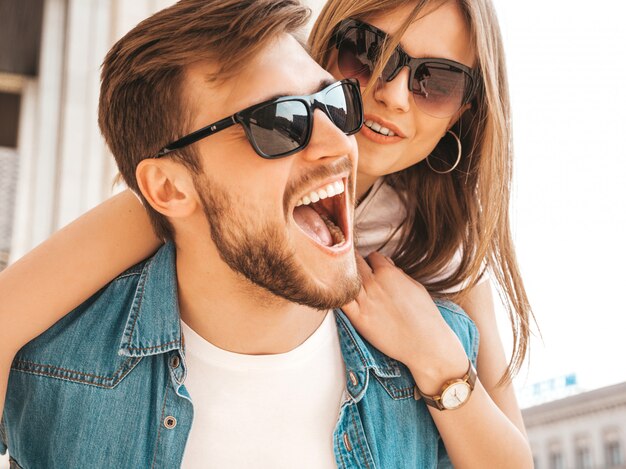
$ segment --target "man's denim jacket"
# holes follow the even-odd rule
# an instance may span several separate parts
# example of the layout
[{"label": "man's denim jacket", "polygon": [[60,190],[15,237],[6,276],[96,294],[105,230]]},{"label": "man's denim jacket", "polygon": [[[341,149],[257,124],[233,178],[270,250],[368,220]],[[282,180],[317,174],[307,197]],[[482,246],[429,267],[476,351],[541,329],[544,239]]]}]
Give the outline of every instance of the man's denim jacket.
[{"label": "man's denim jacket", "polygon": [[[0,435],[0,452],[9,451],[13,467],[28,469],[111,468],[121,469],[162,468],[179,468],[193,419],[193,402],[184,385],[186,369],[178,306],[174,246],[169,242],[151,258],[130,269],[19,351],[12,365]],[[449,464],[437,430],[423,400],[414,400],[414,380],[404,365],[384,355],[361,337],[339,309],[335,313],[346,370],[346,392],[333,437],[337,468],[399,469],[431,468]],[[478,348],[477,328],[461,309],[449,302],[439,302],[438,306],[444,318],[460,339],[469,357],[475,362]],[[241,440],[241,451],[246,451],[246,442]]]}]

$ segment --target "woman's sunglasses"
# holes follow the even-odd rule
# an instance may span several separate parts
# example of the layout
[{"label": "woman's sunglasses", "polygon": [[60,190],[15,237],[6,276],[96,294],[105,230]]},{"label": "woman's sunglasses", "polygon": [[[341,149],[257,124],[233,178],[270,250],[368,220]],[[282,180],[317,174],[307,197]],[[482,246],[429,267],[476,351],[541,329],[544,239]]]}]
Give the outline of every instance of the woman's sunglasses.
[{"label": "woman's sunglasses", "polygon": [[285,157],[300,151],[306,147],[310,141],[313,125],[313,114],[315,109],[320,109],[345,135],[351,135],[359,131],[363,123],[362,102],[359,83],[354,79],[345,79],[328,86],[316,93],[306,96],[288,96],[270,100],[254,105],[187,135],[163,147],[155,157],[160,157],[228,128],[236,124],[241,124],[251,145],[259,156],[270,159]]},{"label": "woman's sunglasses", "polygon": [[[394,79],[404,67],[408,67],[410,71],[408,86],[419,109],[429,115],[439,118],[451,117],[465,104],[471,101],[476,92],[479,81],[478,71],[457,62],[440,58],[414,58],[409,55],[398,45],[382,71],[382,79],[388,82]],[[334,43],[338,51],[338,70],[346,77],[357,78],[362,86],[366,86],[370,79],[388,36],[385,32],[359,20],[350,19],[340,22],[334,33]]]}]

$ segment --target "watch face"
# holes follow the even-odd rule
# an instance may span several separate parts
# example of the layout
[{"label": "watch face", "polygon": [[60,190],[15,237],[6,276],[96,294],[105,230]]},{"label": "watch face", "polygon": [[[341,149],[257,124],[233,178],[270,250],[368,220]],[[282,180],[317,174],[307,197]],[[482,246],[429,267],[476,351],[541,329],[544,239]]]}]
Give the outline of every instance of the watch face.
[{"label": "watch face", "polygon": [[454,409],[459,407],[464,404],[467,400],[470,394],[470,387],[468,383],[464,381],[451,384],[443,393],[441,397],[441,402],[443,406],[447,409]]}]

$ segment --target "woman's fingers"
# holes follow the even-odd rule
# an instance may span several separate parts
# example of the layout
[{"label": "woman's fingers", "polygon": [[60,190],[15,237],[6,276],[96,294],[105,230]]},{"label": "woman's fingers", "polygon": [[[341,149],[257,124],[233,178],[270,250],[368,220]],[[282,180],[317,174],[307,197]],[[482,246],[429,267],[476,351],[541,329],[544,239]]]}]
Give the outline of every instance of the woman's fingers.
[{"label": "woman's fingers", "polygon": [[[359,254],[356,255],[357,267],[362,283],[362,287],[368,295],[377,295],[383,284],[387,284],[391,281],[393,283],[398,274],[392,271],[402,272],[396,268],[391,260],[385,256],[377,252],[373,252],[365,259]],[[386,275],[385,278],[381,277],[382,268],[391,268],[391,275]]]},{"label": "woman's fingers", "polygon": [[356,260],[358,272],[361,280],[361,288],[356,298],[342,307],[342,309],[347,315],[351,322],[357,319],[361,312],[361,308],[367,304],[367,286],[371,286],[371,282],[374,280],[372,271],[369,265],[363,257],[357,252],[356,255]]},{"label": "woman's fingers", "polygon": [[349,303],[346,304],[341,308],[351,322],[355,322],[353,321],[358,317],[359,311],[359,305],[357,301],[358,300],[354,300]]},{"label": "woman's fingers", "polygon": [[[394,267],[393,270],[417,286],[421,289],[424,289],[423,285],[400,269],[396,267],[392,259],[377,252],[373,252],[368,256],[367,261],[372,273],[372,277],[376,277],[377,274],[381,268],[390,267]],[[397,279],[398,277],[391,276],[391,279]]]},{"label": "woman's fingers", "polygon": [[391,259],[375,251],[370,254],[367,259],[368,263],[370,266],[372,271],[375,273],[377,269],[384,267],[395,266],[395,265]]},{"label": "woman's fingers", "polygon": [[356,253],[356,259],[357,269],[360,276],[361,280],[365,283],[370,280],[373,274],[372,269],[365,259],[358,253]]}]

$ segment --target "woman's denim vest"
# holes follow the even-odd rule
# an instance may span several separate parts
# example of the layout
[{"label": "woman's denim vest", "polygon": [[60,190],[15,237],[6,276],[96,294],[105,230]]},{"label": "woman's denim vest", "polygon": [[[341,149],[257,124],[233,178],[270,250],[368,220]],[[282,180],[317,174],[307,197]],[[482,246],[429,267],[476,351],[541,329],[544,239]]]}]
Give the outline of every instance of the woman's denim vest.
[{"label": "woman's denim vest", "polygon": [[[181,339],[175,266],[175,248],[167,243],[155,256],[133,267],[18,352],[12,366],[0,434],[0,453],[8,450],[14,467],[27,469],[84,468],[176,468],[180,465],[193,418],[193,402],[184,385],[186,373],[185,354]],[[335,313],[346,370],[346,392],[333,437],[337,468],[389,469],[442,467],[450,464],[435,426],[424,401],[414,399],[414,380],[404,365],[384,355],[361,337],[339,309]],[[440,312],[459,338],[474,364],[479,346],[476,326],[459,307],[449,302],[438,302]],[[246,442],[241,440],[241,451],[246,451]]]}]

